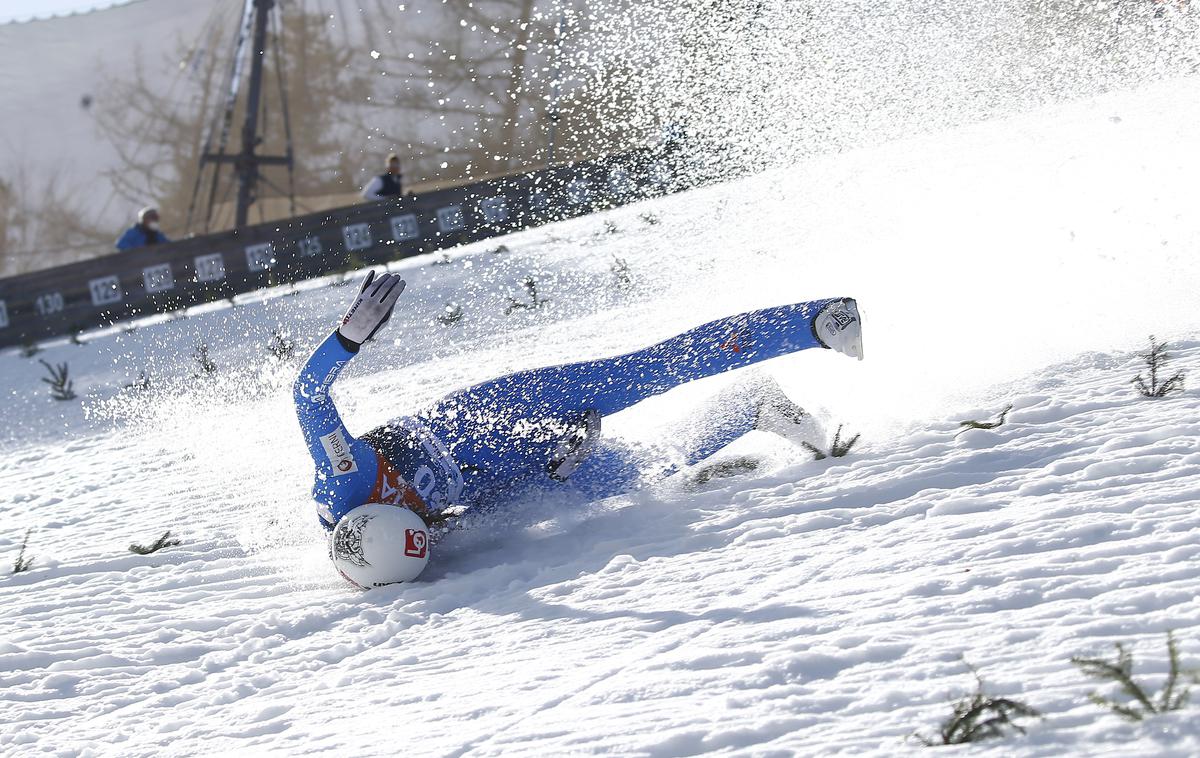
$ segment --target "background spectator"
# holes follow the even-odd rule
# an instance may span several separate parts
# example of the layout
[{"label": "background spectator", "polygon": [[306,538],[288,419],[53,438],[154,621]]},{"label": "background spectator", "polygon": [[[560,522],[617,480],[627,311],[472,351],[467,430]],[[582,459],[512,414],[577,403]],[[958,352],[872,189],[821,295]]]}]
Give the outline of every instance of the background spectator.
[{"label": "background spectator", "polygon": [[116,242],[117,251],[123,251],[149,245],[170,242],[160,230],[159,225],[159,215],[157,209],[153,207],[147,207],[139,211],[137,223],[125,231]]},{"label": "background spectator", "polygon": [[381,200],[390,197],[397,197],[402,195],[402,180],[400,168],[400,160],[397,154],[393,153],[388,156],[386,162],[387,169],[386,173],[374,177],[368,185],[362,191],[363,198],[370,201]]}]

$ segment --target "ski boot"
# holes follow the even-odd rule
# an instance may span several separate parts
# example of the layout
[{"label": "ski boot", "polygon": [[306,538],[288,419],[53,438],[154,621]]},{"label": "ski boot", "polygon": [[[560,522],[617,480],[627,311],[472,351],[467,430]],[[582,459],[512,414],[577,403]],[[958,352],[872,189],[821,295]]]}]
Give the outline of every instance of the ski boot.
[{"label": "ski boot", "polygon": [[852,297],[832,302],[820,311],[813,322],[813,332],[819,342],[824,346],[859,360],[863,359],[862,333],[861,328],[862,321],[855,301]]}]

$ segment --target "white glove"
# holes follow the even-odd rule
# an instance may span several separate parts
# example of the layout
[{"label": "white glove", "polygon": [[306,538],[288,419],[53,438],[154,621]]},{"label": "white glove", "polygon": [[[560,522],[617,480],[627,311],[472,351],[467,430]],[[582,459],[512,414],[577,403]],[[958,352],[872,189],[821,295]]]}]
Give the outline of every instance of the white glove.
[{"label": "white glove", "polygon": [[356,299],[347,312],[338,330],[339,334],[349,342],[360,345],[371,339],[382,326],[389,320],[397,300],[407,284],[398,274],[385,274],[376,279],[373,270],[367,276]]}]

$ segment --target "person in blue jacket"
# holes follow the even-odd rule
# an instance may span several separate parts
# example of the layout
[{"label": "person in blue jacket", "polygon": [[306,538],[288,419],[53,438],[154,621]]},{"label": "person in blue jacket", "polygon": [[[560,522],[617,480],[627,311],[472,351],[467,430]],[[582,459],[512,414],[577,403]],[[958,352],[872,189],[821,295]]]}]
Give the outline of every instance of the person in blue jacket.
[{"label": "person in blue jacket", "polygon": [[160,221],[157,209],[153,207],[147,207],[138,212],[138,222],[125,231],[115,244],[118,251],[123,251],[155,244],[161,244],[169,242],[168,238],[161,232],[159,225]]},{"label": "person in blue jacket", "polygon": [[[861,320],[853,298],[833,298],[763,309],[719,319],[659,343],[625,355],[524,371],[455,391],[429,406],[356,437],[348,431],[329,396],[331,386],[364,344],[387,323],[406,283],[397,275],[369,273],[340,325],[312,353],[293,385],[299,423],[316,468],[313,492],[321,524],[329,531],[354,507],[369,503],[405,506],[430,521],[450,507],[501,503],[534,489],[570,484],[593,497],[618,494],[646,478],[639,465],[620,446],[600,444],[601,419],[685,383],[805,349],[826,347],[862,359]],[[683,457],[686,464],[698,463],[753,428],[820,443],[818,424],[769,381],[760,381],[729,396],[703,434],[690,441]],[[654,473],[669,473],[673,468],[664,465]]]}]

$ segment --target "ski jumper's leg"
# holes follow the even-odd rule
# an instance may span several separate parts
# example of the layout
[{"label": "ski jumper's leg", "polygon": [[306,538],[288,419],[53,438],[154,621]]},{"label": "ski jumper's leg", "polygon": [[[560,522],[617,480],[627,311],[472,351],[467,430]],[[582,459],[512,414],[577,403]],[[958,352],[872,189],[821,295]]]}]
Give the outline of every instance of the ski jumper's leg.
[{"label": "ski jumper's leg", "polygon": [[683,441],[683,460],[667,461],[659,454],[652,455],[623,446],[611,446],[604,443],[584,459],[570,477],[569,484],[590,499],[598,499],[627,493],[646,483],[662,479],[706,459],[732,442],[755,428],[756,407],[748,399],[723,409],[717,416],[706,416],[698,420],[704,425],[698,434],[693,428],[687,436],[675,439]]},{"label": "ski jumper's leg", "polygon": [[469,491],[545,473],[545,464],[562,435],[586,410],[593,409],[605,417],[685,383],[805,349],[823,346],[814,334],[813,321],[823,308],[841,298],[836,298],[765,309],[719,319],[636,352],[610,358],[536,369],[498,378],[452,394],[421,416],[444,440],[463,469]]},{"label": "ski jumper's leg", "polygon": [[606,445],[602,442],[579,466],[570,478],[570,484],[590,499],[597,499],[621,494],[636,488],[643,479],[645,473],[642,466],[632,450],[619,446]]},{"label": "ski jumper's leg", "polygon": [[[483,492],[472,498],[471,504],[486,508],[505,505],[536,492],[561,491],[564,486],[590,500],[594,500],[622,494],[635,490],[647,480],[645,468],[647,464],[643,455],[625,446],[602,441],[579,465],[566,482],[557,481],[547,476],[545,465],[540,469],[541,475],[536,477],[514,478],[506,482],[498,482],[491,476],[485,475],[475,481],[476,486],[485,480],[488,484]],[[655,460],[653,474],[658,474],[662,468],[661,461]],[[464,477],[468,480],[467,489],[471,488],[471,477]]]},{"label": "ski jumper's leg", "polygon": [[715,401],[709,404],[707,412],[692,420],[692,425],[672,437],[680,444],[684,465],[691,466],[709,457],[755,428],[758,397],[752,393],[738,392],[743,388],[735,387],[733,391],[721,393]]},{"label": "ski jumper's leg", "polygon": [[789,398],[772,376],[751,369],[743,376],[714,395],[664,435],[680,455],[672,462],[664,462],[659,454],[648,455],[633,447],[603,446],[584,459],[570,479],[577,489],[593,499],[627,492],[648,481],[664,478],[703,461],[752,430],[761,430],[778,434],[795,444],[810,437],[814,445],[824,436],[819,423]]},{"label": "ski jumper's leg", "polygon": [[824,439],[824,432],[819,422],[791,400],[773,377],[763,372],[751,370],[713,396],[694,413],[676,426],[666,436],[682,454],[684,464],[690,466],[702,461],[753,429],[776,434],[796,445],[821,443]]}]

